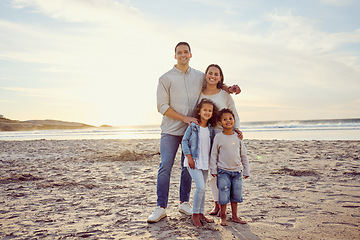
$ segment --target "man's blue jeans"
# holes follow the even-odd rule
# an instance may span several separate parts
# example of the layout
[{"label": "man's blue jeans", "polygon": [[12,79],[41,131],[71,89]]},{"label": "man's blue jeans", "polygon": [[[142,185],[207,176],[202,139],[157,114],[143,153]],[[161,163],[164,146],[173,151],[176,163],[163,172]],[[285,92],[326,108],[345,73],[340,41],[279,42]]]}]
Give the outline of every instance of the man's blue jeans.
[{"label": "man's blue jeans", "polygon": [[[177,151],[182,140],[182,136],[177,136],[166,134],[161,134],[160,146],[161,162],[158,170],[157,185],[157,206],[165,207],[166,209],[168,202],[169,189],[171,172]],[[181,159],[181,167],[182,169],[180,183],[180,201],[184,202],[188,202],[190,194],[191,188],[192,179],[190,175],[187,170],[187,168],[183,166],[184,156],[182,152]]]}]

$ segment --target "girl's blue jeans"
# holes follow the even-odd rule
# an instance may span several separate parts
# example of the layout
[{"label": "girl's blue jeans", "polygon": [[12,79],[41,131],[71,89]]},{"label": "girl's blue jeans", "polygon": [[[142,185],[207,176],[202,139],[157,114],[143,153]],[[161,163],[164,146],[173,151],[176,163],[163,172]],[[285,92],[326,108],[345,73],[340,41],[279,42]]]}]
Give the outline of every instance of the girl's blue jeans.
[{"label": "girl's blue jeans", "polygon": [[188,171],[195,183],[196,187],[196,188],[193,199],[193,213],[195,214],[204,213],[205,197],[205,192],[206,182],[208,174],[208,170],[192,169],[188,166]]},{"label": "girl's blue jeans", "polygon": [[[169,189],[171,172],[177,151],[182,140],[182,136],[178,136],[166,134],[161,134],[160,144],[160,148],[161,160],[158,171],[157,184],[157,206],[165,207],[166,209],[168,202]],[[181,167],[180,192],[180,201],[184,202],[188,202],[190,194],[192,180],[190,175],[186,168],[183,165],[184,160],[184,156],[182,152],[181,159]]]}]

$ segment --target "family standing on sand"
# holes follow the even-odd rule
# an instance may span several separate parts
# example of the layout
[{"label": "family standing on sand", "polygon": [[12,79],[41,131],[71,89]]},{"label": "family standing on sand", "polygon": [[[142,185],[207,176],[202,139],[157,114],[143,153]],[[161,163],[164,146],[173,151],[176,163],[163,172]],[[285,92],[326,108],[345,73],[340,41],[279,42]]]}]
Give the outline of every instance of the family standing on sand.
[{"label": "family standing on sand", "polygon": [[[216,216],[219,212],[221,225],[227,225],[226,216],[226,205],[231,202],[232,216],[232,221],[244,224],[247,223],[237,216],[237,203],[242,202],[242,177],[249,177],[249,164],[239,125],[239,119],[234,102],[229,93],[240,93],[240,88],[236,85],[229,87],[224,84],[224,77],[221,69],[218,65],[212,64],[206,69],[205,74],[190,67],[189,62],[192,55],[190,45],[185,42],[179,42],[175,48],[175,57],[177,64],[169,71],[160,77],[157,90],[157,109],[163,116],[161,127],[160,152],[161,156],[157,179],[157,207],[147,221],[151,223],[157,222],[166,217],[171,171],[180,143],[182,147],[181,163],[180,198],[179,211],[192,217],[193,224],[198,227],[202,226],[202,221],[209,222],[215,221],[204,216],[205,187],[209,170],[211,175],[210,186],[214,201],[214,208],[210,214]],[[189,203],[192,179],[197,187],[194,194],[192,209]]]}]

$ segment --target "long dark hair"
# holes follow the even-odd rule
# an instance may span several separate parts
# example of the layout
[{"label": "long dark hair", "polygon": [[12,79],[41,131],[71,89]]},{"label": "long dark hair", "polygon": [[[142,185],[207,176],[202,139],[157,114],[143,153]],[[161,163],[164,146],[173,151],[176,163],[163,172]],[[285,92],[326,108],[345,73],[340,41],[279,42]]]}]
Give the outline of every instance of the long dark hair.
[{"label": "long dark hair", "polygon": [[213,106],[213,112],[212,116],[208,121],[212,127],[215,127],[217,124],[217,117],[218,109],[214,103],[214,102],[209,99],[205,98],[203,98],[197,105],[194,110],[194,117],[198,119],[199,121],[201,120],[200,117],[199,112],[200,114],[200,109],[202,108],[203,104],[209,104]]},{"label": "long dark hair", "polygon": [[[210,67],[214,67],[218,69],[219,69],[220,74],[221,78],[221,80],[217,83],[217,87],[218,89],[222,89],[222,88],[224,84],[224,76],[222,70],[219,65],[215,64],[211,64],[206,68],[205,75],[208,73]],[[206,80],[205,82],[204,89],[206,86]]]}]

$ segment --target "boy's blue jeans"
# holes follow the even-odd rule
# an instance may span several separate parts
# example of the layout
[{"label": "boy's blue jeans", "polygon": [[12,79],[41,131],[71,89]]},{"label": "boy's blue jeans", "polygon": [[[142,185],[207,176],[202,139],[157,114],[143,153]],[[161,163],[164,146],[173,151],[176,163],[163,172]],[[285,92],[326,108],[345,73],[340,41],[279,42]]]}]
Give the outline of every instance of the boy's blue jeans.
[{"label": "boy's blue jeans", "polygon": [[239,203],[243,202],[242,189],[242,171],[240,172],[232,172],[228,171],[218,168],[217,184],[219,191],[219,199],[218,204],[223,205],[228,204],[230,201]]},{"label": "boy's blue jeans", "polygon": [[[158,170],[157,185],[157,206],[165,207],[166,209],[168,202],[169,189],[171,172],[177,151],[182,140],[182,136],[178,136],[166,134],[161,134],[160,145],[161,162]],[[184,160],[184,156],[182,152],[181,159],[181,164],[182,172],[181,170],[180,189],[180,201],[184,202],[188,202],[190,194],[191,188],[192,179],[186,168],[183,165]]]}]

